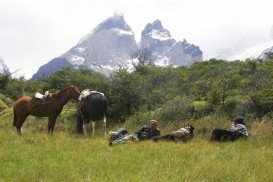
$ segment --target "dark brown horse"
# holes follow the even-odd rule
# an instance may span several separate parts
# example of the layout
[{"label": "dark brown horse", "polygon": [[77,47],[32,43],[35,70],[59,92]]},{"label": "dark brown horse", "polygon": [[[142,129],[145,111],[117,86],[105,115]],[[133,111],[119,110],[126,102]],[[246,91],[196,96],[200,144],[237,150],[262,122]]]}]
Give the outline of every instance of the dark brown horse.
[{"label": "dark brown horse", "polygon": [[53,133],[55,125],[56,120],[66,103],[71,99],[77,100],[80,94],[80,90],[76,87],[72,85],[62,90],[55,90],[52,94],[50,103],[46,104],[36,104],[32,102],[33,97],[26,96],[19,99],[14,103],[13,108],[14,115],[13,126],[16,126],[18,133],[21,134],[21,128],[26,119],[29,115],[40,117],[48,117],[48,133]]}]

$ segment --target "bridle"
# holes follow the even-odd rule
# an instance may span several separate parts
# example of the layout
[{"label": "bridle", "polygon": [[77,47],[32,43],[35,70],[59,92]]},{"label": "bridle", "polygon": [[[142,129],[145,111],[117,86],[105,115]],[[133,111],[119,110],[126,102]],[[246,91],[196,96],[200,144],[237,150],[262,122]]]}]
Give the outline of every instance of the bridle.
[{"label": "bridle", "polygon": [[70,94],[69,89],[66,90],[67,94],[67,95],[69,99],[79,99],[77,98],[73,98],[73,94],[72,96],[71,93]]}]

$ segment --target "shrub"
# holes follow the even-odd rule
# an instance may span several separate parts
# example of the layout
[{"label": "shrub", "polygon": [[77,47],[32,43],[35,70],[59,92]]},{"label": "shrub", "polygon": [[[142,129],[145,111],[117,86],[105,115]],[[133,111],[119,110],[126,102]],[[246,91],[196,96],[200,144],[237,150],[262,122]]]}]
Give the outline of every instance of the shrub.
[{"label": "shrub", "polygon": [[8,107],[0,98],[0,111],[2,111],[8,108]]},{"label": "shrub", "polygon": [[241,100],[237,97],[230,97],[226,99],[226,102],[218,107],[217,112],[219,114],[223,114],[227,116],[232,117],[235,115],[236,115],[238,107],[239,107],[240,104],[241,106]]},{"label": "shrub", "polygon": [[2,101],[7,107],[11,107],[13,102],[11,99],[1,94],[0,95],[0,100],[2,100]]},{"label": "shrub", "polygon": [[271,90],[261,90],[254,92],[250,93],[251,103],[251,109],[254,114],[259,117],[260,117],[268,113],[269,112],[273,111],[273,89],[269,89]]},{"label": "shrub", "polygon": [[191,102],[188,98],[179,96],[178,96],[173,99],[169,101],[162,107],[156,110],[156,115],[161,121],[165,121],[165,122],[169,121],[173,121],[186,119],[190,119],[193,113],[193,108]]},{"label": "shrub", "polygon": [[211,104],[209,102],[205,101],[195,101],[191,104],[193,105],[194,113],[195,118],[199,118],[205,115],[209,114],[209,112],[210,112],[212,108],[211,109]]}]

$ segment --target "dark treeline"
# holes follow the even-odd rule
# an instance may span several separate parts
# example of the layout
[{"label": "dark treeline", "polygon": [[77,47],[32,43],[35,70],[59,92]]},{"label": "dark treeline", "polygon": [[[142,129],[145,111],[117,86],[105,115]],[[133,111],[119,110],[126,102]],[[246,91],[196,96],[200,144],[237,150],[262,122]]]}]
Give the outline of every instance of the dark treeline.
[{"label": "dark treeline", "polygon": [[73,84],[81,89],[88,88],[104,92],[108,99],[109,103],[109,116],[112,120],[117,122],[125,120],[130,116],[139,114],[152,113],[162,120],[169,121],[173,121],[187,119],[197,119],[209,115],[221,115],[227,117],[233,117],[236,115],[241,115],[248,117],[259,118],[265,116],[271,116],[273,109],[273,60],[269,61],[259,61],[251,60],[230,62],[222,60],[213,59],[203,62],[196,62],[190,67],[167,68],[151,66],[136,66],[135,71],[130,73],[122,69],[113,73],[109,78],[89,70],[75,70],[67,68],[57,72],[46,78],[35,81],[27,80],[23,78],[12,78],[8,75],[0,75],[0,90],[2,94],[14,100],[24,95],[34,95],[35,92],[43,92],[50,90],[60,89],[69,84]]}]

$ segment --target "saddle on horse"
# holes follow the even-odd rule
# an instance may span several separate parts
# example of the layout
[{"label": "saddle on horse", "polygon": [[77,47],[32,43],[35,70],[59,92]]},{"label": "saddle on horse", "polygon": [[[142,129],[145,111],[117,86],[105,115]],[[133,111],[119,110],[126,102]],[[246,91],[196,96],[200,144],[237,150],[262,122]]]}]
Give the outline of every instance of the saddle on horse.
[{"label": "saddle on horse", "polygon": [[44,95],[38,92],[37,92],[33,98],[32,99],[32,103],[38,105],[43,105],[48,104],[52,101],[51,100],[52,93],[51,93],[48,91],[46,91]]}]

